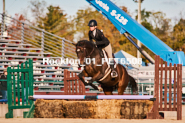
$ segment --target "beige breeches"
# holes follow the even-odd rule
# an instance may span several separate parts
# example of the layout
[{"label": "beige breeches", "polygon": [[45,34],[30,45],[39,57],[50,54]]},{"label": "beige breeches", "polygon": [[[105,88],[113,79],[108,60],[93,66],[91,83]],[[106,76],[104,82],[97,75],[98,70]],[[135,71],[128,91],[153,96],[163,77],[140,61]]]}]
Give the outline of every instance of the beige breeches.
[{"label": "beige breeches", "polygon": [[103,49],[107,52],[108,58],[113,58],[112,55],[112,49],[111,44],[110,44]]}]

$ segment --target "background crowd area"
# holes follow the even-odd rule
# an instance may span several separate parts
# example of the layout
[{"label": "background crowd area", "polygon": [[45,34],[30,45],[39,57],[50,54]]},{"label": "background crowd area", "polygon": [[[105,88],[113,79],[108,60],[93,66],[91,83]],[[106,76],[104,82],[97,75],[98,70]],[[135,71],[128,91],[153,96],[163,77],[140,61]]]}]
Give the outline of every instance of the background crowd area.
[{"label": "background crowd area", "polygon": [[[1,99],[7,99],[7,70],[4,70],[4,72],[0,74],[0,94],[1,96],[2,94]],[[1,101],[0,104],[2,103]]]},{"label": "background crowd area", "polygon": [[[88,36],[89,28],[87,25],[90,19],[95,19],[98,23],[98,29],[102,30],[106,38],[108,38],[112,45],[113,53],[122,50],[134,56],[137,54],[137,50],[131,42],[124,37],[106,17],[102,16],[102,14],[95,10],[90,7],[83,8],[78,10],[76,14],[72,17],[67,15],[65,11],[61,7],[47,4],[45,1],[31,0],[27,9],[31,10],[32,19],[28,18],[26,12],[24,15],[24,12],[15,14],[14,18],[27,23],[31,23],[33,25],[43,29],[53,34],[63,37],[68,40],[73,41],[84,40],[82,39],[88,40]],[[170,19],[166,17],[166,14],[160,11],[147,11],[144,9],[142,9],[141,14],[141,24],[160,39],[170,47],[176,51],[185,51],[185,20],[183,15],[180,11],[177,15],[177,19]],[[129,11],[127,7],[123,6],[119,6],[122,10],[129,14],[133,19],[137,20],[138,16],[137,15],[137,10],[134,11],[134,13]],[[155,54],[154,54],[142,44],[142,48],[147,52],[154,58]],[[12,25],[12,30],[18,30],[22,27]],[[148,61],[142,56],[144,62],[148,63]]]}]

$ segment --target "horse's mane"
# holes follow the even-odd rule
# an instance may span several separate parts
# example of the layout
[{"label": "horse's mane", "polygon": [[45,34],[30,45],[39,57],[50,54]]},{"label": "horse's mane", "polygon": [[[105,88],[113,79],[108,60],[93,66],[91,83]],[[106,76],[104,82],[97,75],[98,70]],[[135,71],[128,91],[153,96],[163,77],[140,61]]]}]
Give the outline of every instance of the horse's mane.
[{"label": "horse's mane", "polygon": [[87,48],[91,47],[92,48],[96,46],[91,42],[87,40],[81,40],[77,42],[76,46],[85,46]]}]

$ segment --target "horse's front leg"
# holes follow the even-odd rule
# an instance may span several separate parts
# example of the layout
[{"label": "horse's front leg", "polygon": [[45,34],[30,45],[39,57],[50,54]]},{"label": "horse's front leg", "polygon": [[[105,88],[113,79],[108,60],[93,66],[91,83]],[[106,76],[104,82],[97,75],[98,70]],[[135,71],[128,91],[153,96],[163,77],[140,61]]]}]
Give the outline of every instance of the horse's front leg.
[{"label": "horse's front leg", "polygon": [[99,72],[93,76],[92,79],[87,82],[88,84],[92,86],[95,90],[103,91],[104,90],[100,87],[98,87],[93,84],[92,83],[97,80],[101,79],[103,76],[104,75],[100,72]]},{"label": "horse's front leg", "polygon": [[104,77],[105,73],[104,73],[106,69],[106,68],[105,64],[106,66],[105,62],[104,65],[101,67],[97,67],[96,65],[92,67],[94,68],[94,69],[98,71],[92,78],[93,79],[89,80],[89,83],[94,83],[92,82],[97,81]]},{"label": "horse's front leg", "polygon": [[78,76],[80,80],[84,83],[85,87],[87,85],[89,85],[95,89],[96,90],[102,91],[102,88],[95,86],[94,84],[85,82],[84,77],[88,77],[87,73],[83,70]]},{"label": "horse's front leg", "polygon": [[105,74],[102,74],[99,70],[92,78],[92,79],[87,82],[89,83],[93,83],[93,82],[98,80],[102,78],[104,75]]},{"label": "horse's front leg", "polygon": [[79,79],[83,82],[85,86],[89,84],[86,82],[85,83],[84,76],[85,76],[84,73],[85,73],[84,70],[79,74],[78,75]]}]

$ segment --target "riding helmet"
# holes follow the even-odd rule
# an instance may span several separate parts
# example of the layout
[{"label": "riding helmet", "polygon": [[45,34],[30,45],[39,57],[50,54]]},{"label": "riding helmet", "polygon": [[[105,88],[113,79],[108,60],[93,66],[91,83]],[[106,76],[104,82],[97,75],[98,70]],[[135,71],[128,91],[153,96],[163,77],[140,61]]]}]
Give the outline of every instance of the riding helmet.
[{"label": "riding helmet", "polygon": [[93,27],[93,26],[97,26],[97,24],[96,20],[90,20],[88,24],[88,26]]}]

